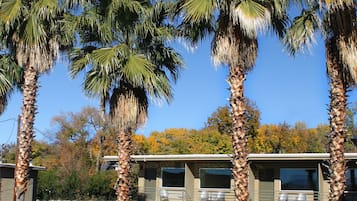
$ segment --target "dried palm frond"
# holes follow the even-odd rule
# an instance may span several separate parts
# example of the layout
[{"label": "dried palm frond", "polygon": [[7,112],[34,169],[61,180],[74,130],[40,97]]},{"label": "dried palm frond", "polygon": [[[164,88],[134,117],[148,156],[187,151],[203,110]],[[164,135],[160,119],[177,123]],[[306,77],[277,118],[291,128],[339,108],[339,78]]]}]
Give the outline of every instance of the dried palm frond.
[{"label": "dried palm frond", "polygon": [[271,15],[270,10],[263,5],[256,1],[252,0],[243,0],[245,1],[240,1],[240,3],[236,5],[237,4],[232,3],[231,6],[231,11],[230,11],[232,19],[234,24],[239,24],[242,29],[244,30],[245,34],[251,37],[255,37],[259,31],[263,32],[267,30],[271,23]]},{"label": "dried palm frond", "polygon": [[135,130],[137,127],[141,126],[146,122],[148,105],[147,97],[144,90],[140,88],[135,88],[128,84],[124,83],[118,88],[114,89],[114,91],[110,101],[110,114],[112,122],[118,130],[125,129],[131,129]]},{"label": "dried palm frond", "polygon": [[21,41],[17,43],[17,47],[16,58],[19,64],[24,66],[29,65],[35,68],[40,73],[48,71],[53,65],[59,54],[59,45],[57,41],[53,40],[49,40],[49,41],[47,46],[41,45],[28,45]]},{"label": "dried palm frond", "polygon": [[357,84],[357,41],[354,39],[353,38],[345,39],[342,38],[338,43],[341,60],[344,65],[347,69],[347,71],[350,74],[352,83],[349,83],[353,85]]},{"label": "dried palm frond", "polygon": [[254,66],[257,56],[257,50],[258,46],[257,44],[257,40],[246,35],[239,25],[235,25],[230,22],[228,15],[224,16],[221,16],[219,22],[219,26],[224,26],[228,28],[224,29],[218,29],[222,31],[216,33],[212,46],[212,58],[215,65],[217,66],[221,64],[227,64],[232,67],[236,67],[238,66],[243,68],[245,72],[250,70]]}]

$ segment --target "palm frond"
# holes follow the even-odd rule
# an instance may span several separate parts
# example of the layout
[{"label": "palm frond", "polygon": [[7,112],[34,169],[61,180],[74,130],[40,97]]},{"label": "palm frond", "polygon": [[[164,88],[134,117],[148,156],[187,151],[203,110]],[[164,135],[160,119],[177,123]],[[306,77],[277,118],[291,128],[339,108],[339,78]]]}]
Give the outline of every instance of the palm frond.
[{"label": "palm frond", "polygon": [[8,104],[8,96],[4,95],[6,96],[0,96],[0,115],[4,112]]},{"label": "palm frond", "polygon": [[167,47],[162,44],[163,45],[158,45],[154,47],[155,48],[151,50],[151,59],[156,66],[162,71],[168,71],[170,74],[174,82],[178,79],[180,72],[180,71],[183,67],[183,61],[180,55],[173,49],[169,47]]},{"label": "palm frond", "polygon": [[183,23],[178,26],[179,32],[179,36],[190,42],[193,47],[197,42],[207,37],[213,33],[215,29],[215,25],[214,25],[213,21],[208,20],[208,21],[205,20],[203,21],[188,23]]},{"label": "palm frond", "polygon": [[8,79],[13,86],[21,86],[23,77],[23,68],[16,63],[15,58],[11,55],[0,55],[0,70]]},{"label": "palm frond", "polygon": [[352,78],[349,84],[353,86],[357,84],[357,31],[355,31],[354,37],[346,38],[341,38],[338,43],[338,47],[340,51],[341,60],[344,66],[348,69],[347,71],[348,73],[351,77]]},{"label": "palm frond", "polygon": [[214,12],[217,7],[217,3],[216,0],[186,0],[183,4],[181,8],[185,14],[184,17],[184,21],[187,23],[193,23],[203,21],[207,21],[211,20],[214,16]]},{"label": "palm frond", "polygon": [[12,57],[8,55],[0,55],[0,97],[8,96],[15,88],[20,86],[22,83],[22,68],[16,64],[16,62],[13,57]]},{"label": "palm frond", "polygon": [[171,2],[164,2],[166,3],[159,1],[161,2],[157,2],[147,9],[146,8],[147,12],[146,17],[147,17],[153,21],[154,22],[158,23],[162,23],[167,17],[170,13],[170,12],[173,8],[174,4]]},{"label": "palm frond", "polygon": [[96,97],[97,96],[102,97],[108,92],[109,92],[112,85],[113,80],[113,75],[107,74],[104,72],[100,71],[100,69],[91,69],[86,75],[84,83],[84,89],[87,95],[92,97]]},{"label": "palm frond", "polygon": [[76,29],[81,37],[81,41],[84,43],[92,42],[95,41],[99,43],[108,44],[112,42],[113,40],[113,31],[111,25],[107,20],[103,20],[103,16],[101,16],[98,12],[96,8],[88,8],[82,12],[80,16],[74,16],[72,20],[76,23],[77,29]]},{"label": "palm frond", "polygon": [[110,101],[110,114],[112,122],[118,129],[132,129],[134,130],[145,123],[147,118],[148,102],[145,90],[144,88],[134,87],[127,83],[122,82],[119,87],[114,89]]},{"label": "palm frond", "polygon": [[101,67],[102,68],[109,72],[114,72],[116,67],[117,68],[122,65],[123,61],[128,58],[129,53],[129,49],[125,44],[121,44],[113,47],[107,48],[102,48],[94,50],[90,55],[90,57],[92,65]]},{"label": "palm frond", "polygon": [[52,18],[59,12],[59,8],[58,1],[56,0],[38,0],[40,1],[35,1],[32,7],[31,12],[33,12],[33,16],[34,15],[43,20],[50,20],[50,18]]},{"label": "palm frond", "polygon": [[264,31],[268,28],[271,23],[271,15],[270,10],[258,1],[252,0],[243,0],[245,1],[241,1],[237,4],[232,3],[231,10],[231,15],[234,24],[239,24],[240,26],[248,36],[255,37],[258,31]]},{"label": "palm frond", "polygon": [[67,9],[71,9],[81,6],[85,6],[89,4],[95,3],[95,0],[62,0],[61,2],[61,6],[62,6]]},{"label": "palm frond", "polygon": [[346,6],[352,6],[356,3],[355,2],[354,0],[319,0],[320,7],[321,7],[325,6],[328,10],[329,11],[333,11],[335,9],[342,8]]},{"label": "palm frond", "polygon": [[71,62],[70,69],[70,74],[72,78],[75,78],[78,74],[84,70],[87,65],[90,65],[90,53],[97,48],[93,47],[94,46],[87,46],[82,49],[76,48],[72,49],[69,53],[69,57]]},{"label": "palm frond", "polygon": [[153,75],[154,69],[154,64],[151,63],[144,55],[131,53],[128,58],[127,60],[120,70],[121,74],[125,76],[125,80],[135,87],[144,86],[146,77],[149,77]]},{"label": "palm frond", "polygon": [[7,94],[12,87],[11,83],[5,75],[4,72],[1,72],[0,75],[0,96],[3,96]]},{"label": "palm frond", "polygon": [[133,0],[113,0],[111,6],[116,10],[125,10],[129,11],[133,13],[139,14],[144,12],[144,8],[140,2],[141,1]]},{"label": "palm frond", "polygon": [[169,79],[163,71],[157,71],[150,77],[147,78],[145,82],[145,88],[151,100],[160,105],[162,101],[164,101],[168,103],[172,100],[173,97],[172,90]]},{"label": "palm frond", "polygon": [[211,48],[212,48],[211,52],[213,61],[215,66],[222,64],[226,64],[231,67],[237,67],[242,68],[245,73],[252,69],[256,61],[257,55],[257,50],[258,46],[257,43],[257,39],[254,37],[247,36],[241,28],[240,26],[236,25],[230,20],[230,16],[226,14],[221,14],[218,19],[218,26],[217,30],[221,30],[216,32],[212,41]]},{"label": "palm frond", "polygon": [[57,30],[62,34],[56,34],[55,36],[58,41],[60,41],[60,48],[61,50],[68,49],[68,47],[71,47],[76,41],[75,33],[76,33],[78,26],[78,17],[74,16],[75,15],[67,14],[67,13],[63,15],[63,19],[59,20],[57,23],[58,28]]},{"label": "palm frond", "polygon": [[271,26],[272,30],[276,33],[278,37],[282,40],[285,34],[289,24],[290,24],[290,20],[287,14],[288,1],[286,0],[273,0],[270,5],[271,7],[271,14],[272,12],[271,19]]},{"label": "palm frond", "polygon": [[4,0],[0,5],[0,21],[2,21],[8,26],[13,23],[17,20],[19,20],[21,12],[22,2],[21,0]]},{"label": "palm frond", "polygon": [[318,17],[315,12],[310,10],[308,11],[303,10],[301,15],[295,18],[291,26],[287,31],[285,36],[283,40],[283,42],[289,53],[293,54],[294,55],[299,50],[304,51],[304,47],[310,50],[313,43],[316,43],[315,37],[314,35],[317,28],[321,27],[319,18]]},{"label": "palm frond", "polygon": [[19,34],[22,41],[23,39],[24,44],[31,46],[32,45],[38,45],[42,46],[43,44],[46,40],[46,33],[45,29],[42,24],[37,17],[38,16],[30,15],[27,20],[22,30],[21,29]]}]

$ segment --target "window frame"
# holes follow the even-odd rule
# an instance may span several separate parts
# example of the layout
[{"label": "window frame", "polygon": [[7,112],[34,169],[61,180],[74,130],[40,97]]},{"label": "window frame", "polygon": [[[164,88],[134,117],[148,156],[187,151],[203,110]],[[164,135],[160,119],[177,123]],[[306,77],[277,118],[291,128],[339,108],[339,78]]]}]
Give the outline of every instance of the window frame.
[{"label": "window frame", "polygon": [[[209,168],[199,168],[199,189],[205,190],[220,191],[224,191],[231,190],[232,188],[232,177],[233,179],[232,172],[232,168],[230,168],[226,167],[228,168],[221,167],[217,168],[211,167],[207,167]],[[202,175],[201,170],[206,170],[204,169],[213,170],[228,170],[230,173],[229,185],[228,189],[227,187],[202,187],[202,183],[201,178]]]},{"label": "window frame", "polygon": [[[319,191],[319,181],[318,168],[314,167],[285,167],[279,169],[280,177],[280,190],[286,192],[292,191],[295,192],[310,192]],[[314,170],[315,172],[315,182],[313,182],[312,186],[313,187],[309,189],[305,188],[306,189],[293,188],[283,189],[283,185],[282,170]],[[314,181],[314,177],[313,180],[311,181]]]},{"label": "window frame", "polygon": [[[347,167],[346,170],[346,187],[345,191],[350,192],[357,192],[357,167]],[[354,178],[356,179],[352,179],[355,181],[353,182],[352,180],[351,173],[350,173],[353,168],[354,172],[354,175],[355,173]],[[353,185],[352,184],[354,183],[354,186],[350,186],[349,184]]]},{"label": "window frame", "polygon": [[[186,171],[184,167],[162,167],[161,170],[161,188],[172,188],[181,189],[185,188],[185,183],[186,177],[185,179],[186,175]],[[182,169],[183,171],[183,186],[164,186],[164,169]]]}]

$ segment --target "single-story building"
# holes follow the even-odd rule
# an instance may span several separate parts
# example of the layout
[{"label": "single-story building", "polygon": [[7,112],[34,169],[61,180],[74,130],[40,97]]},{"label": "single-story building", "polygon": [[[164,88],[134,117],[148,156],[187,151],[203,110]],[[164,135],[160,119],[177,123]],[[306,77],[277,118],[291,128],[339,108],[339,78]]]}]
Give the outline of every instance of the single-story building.
[{"label": "single-story building", "polygon": [[[231,155],[225,154],[188,154],[186,155],[133,155],[132,159],[134,163],[138,163],[140,168],[138,182],[138,191],[140,200],[151,201],[159,201],[168,200],[177,201],[181,200],[190,201],[227,201],[234,200],[233,183],[233,179],[231,175],[232,161]],[[248,156],[249,166],[249,201],[328,201],[329,179],[328,153],[302,153],[300,154],[251,154]],[[357,153],[345,153],[348,168],[346,174],[347,178],[345,196],[346,201],[357,201]],[[105,156],[104,159],[108,164],[115,164],[117,161],[117,156]]]},{"label": "single-story building", "polygon": [[[15,164],[5,163],[0,163],[0,201],[8,201],[13,200],[14,190],[14,172]],[[29,179],[27,190],[25,196],[25,200],[28,201],[35,201],[35,197],[37,188],[36,189],[37,183],[37,179],[38,171],[41,170],[45,170],[45,168],[40,166],[30,166]]]}]

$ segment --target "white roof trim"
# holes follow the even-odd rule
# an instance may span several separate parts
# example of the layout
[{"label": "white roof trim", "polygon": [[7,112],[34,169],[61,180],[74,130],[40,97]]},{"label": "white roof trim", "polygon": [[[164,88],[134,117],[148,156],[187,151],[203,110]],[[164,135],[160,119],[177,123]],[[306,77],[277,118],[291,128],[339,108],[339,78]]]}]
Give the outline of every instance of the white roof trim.
[{"label": "white roof trim", "polygon": [[[229,161],[233,158],[231,154],[182,154],[180,155],[132,155],[131,158],[135,161],[141,162],[154,161]],[[329,159],[329,153],[291,153],[287,154],[248,154],[248,161],[279,160],[325,160]],[[353,159],[357,159],[357,153],[345,153],[345,158],[349,160]],[[118,156],[104,156],[104,161],[118,161]]]},{"label": "white roof trim", "polygon": [[[16,166],[15,164],[9,163],[0,163],[0,168],[15,168]],[[31,165],[30,168],[30,169],[35,170],[46,170],[46,168],[42,166],[35,166]]]}]

